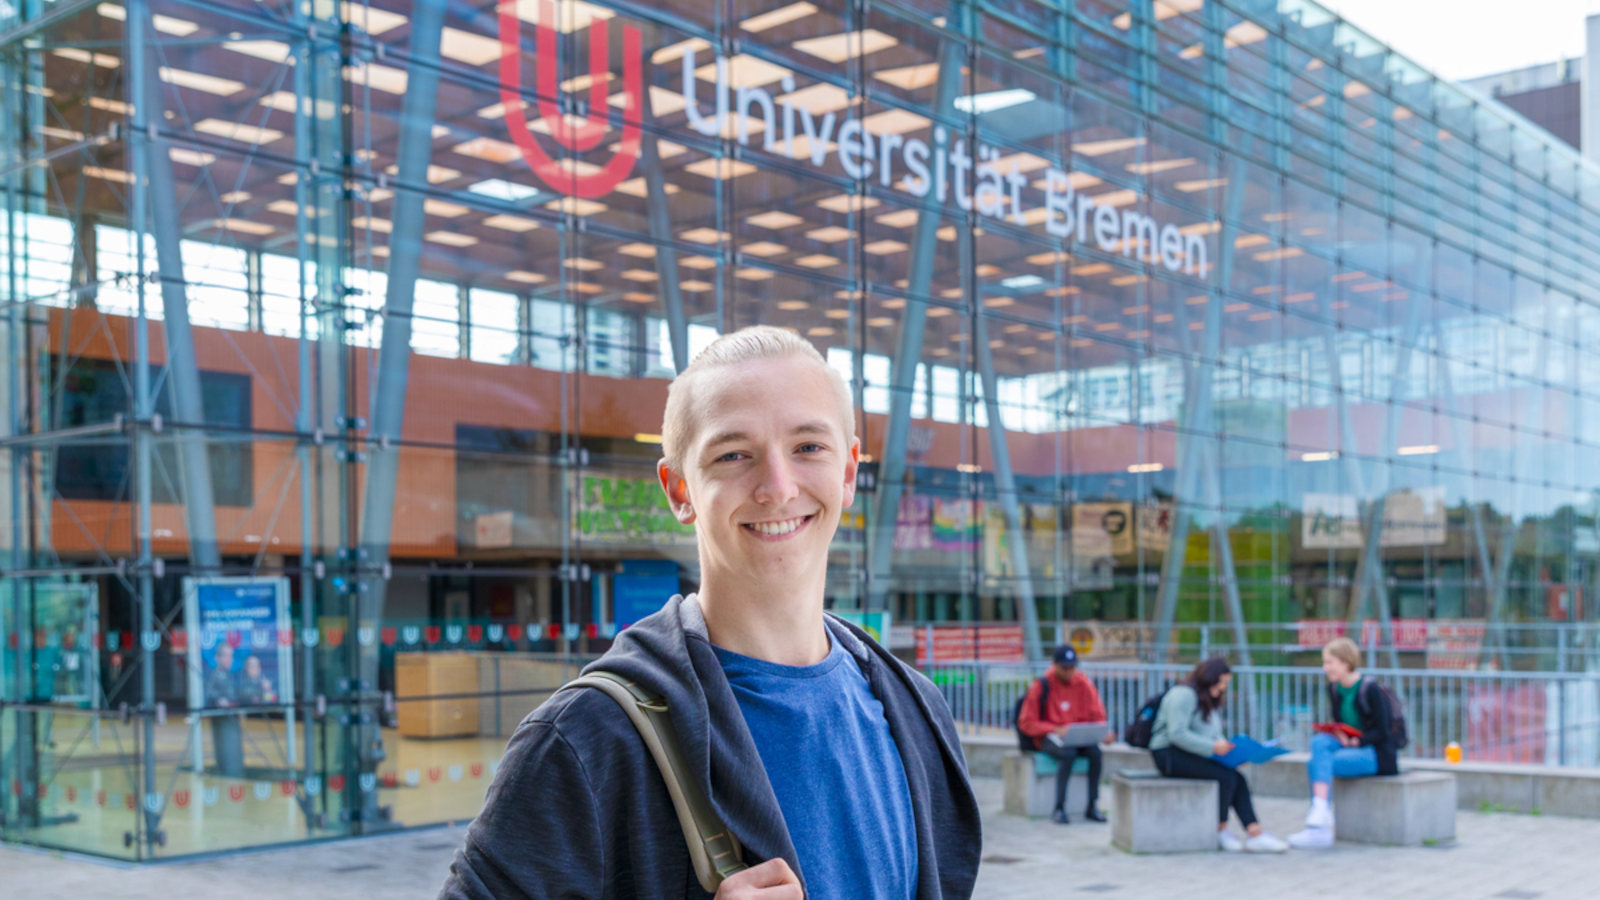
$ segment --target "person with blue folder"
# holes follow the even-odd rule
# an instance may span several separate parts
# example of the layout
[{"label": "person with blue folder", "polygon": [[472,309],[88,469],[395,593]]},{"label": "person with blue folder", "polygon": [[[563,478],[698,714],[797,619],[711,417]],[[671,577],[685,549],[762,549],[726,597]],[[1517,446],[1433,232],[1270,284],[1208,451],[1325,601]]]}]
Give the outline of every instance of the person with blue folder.
[{"label": "person with blue folder", "polygon": [[[1288,843],[1262,829],[1254,811],[1249,786],[1236,766],[1270,749],[1241,735],[1238,742],[1223,737],[1221,708],[1231,679],[1231,669],[1222,657],[1213,657],[1198,664],[1186,681],[1169,689],[1161,699],[1151,734],[1150,747],[1157,769],[1166,777],[1215,780],[1219,785],[1218,847],[1229,852],[1281,853],[1289,849]],[[1228,815],[1230,808],[1236,813],[1246,833],[1244,841],[1228,830]]]}]

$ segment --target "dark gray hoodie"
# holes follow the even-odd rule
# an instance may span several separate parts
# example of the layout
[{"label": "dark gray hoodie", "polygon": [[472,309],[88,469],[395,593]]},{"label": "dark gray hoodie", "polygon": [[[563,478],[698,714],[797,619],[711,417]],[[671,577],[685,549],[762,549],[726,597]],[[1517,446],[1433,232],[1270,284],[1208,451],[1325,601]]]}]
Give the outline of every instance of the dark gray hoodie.
[{"label": "dark gray hoodie", "polygon": [[[558,693],[528,716],[513,734],[483,807],[456,856],[440,898],[566,898],[586,900],[633,898],[707,898],[692,870],[685,841],[658,769],[627,717],[612,699],[592,689]],[[661,610],[622,632],[611,650],[589,668],[602,668],[647,686],[664,696],[691,771],[725,824],[742,843],[747,865],[782,856],[804,881],[792,840],[750,733],[710,643],[701,610],[692,597],[674,597]],[[888,653],[857,627],[828,615],[827,628],[856,661],[883,709],[902,758],[913,807],[919,849],[917,900],[970,898],[981,854],[980,818],[949,707],[929,680]]]}]

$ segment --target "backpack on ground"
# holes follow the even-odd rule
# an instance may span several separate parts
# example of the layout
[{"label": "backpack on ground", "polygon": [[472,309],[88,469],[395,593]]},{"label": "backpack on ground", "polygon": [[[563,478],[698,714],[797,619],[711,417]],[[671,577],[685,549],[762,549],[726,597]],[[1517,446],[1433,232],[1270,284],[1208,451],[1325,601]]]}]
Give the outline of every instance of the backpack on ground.
[{"label": "backpack on ground", "polygon": [[696,784],[686,777],[689,767],[670,721],[666,701],[641,686],[609,672],[593,670],[563,686],[560,691],[590,686],[612,698],[627,714],[660,770],[682,830],[697,879],[706,893],[715,894],[723,879],[749,867],[742,862],[742,849],[736,837],[726,828]]},{"label": "backpack on ground", "polygon": [[[1387,706],[1389,714],[1389,722],[1388,741],[1392,749],[1397,752],[1408,746],[1409,742],[1408,730],[1405,718],[1403,701],[1388,685],[1381,681],[1373,680],[1372,684],[1382,702]],[[1366,692],[1364,688],[1357,698],[1359,702]]]},{"label": "backpack on ground", "polygon": [[1149,748],[1153,733],[1154,722],[1159,712],[1160,705],[1169,688],[1163,688],[1160,692],[1148,698],[1141,706],[1133,719],[1125,728],[1123,737],[1125,742],[1132,747]]},{"label": "backpack on ground", "polygon": [[[1022,708],[1027,696],[1025,691],[1015,702],[1013,712],[1013,723],[1019,742],[1019,749],[1024,752],[1035,752],[1038,748],[1033,737],[1022,731],[1020,723]],[[1040,676],[1037,680],[1040,684],[1039,707],[1039,716],[1042,722],[1047,713],[1047,699],[1049,687],[1045,676]]]}]

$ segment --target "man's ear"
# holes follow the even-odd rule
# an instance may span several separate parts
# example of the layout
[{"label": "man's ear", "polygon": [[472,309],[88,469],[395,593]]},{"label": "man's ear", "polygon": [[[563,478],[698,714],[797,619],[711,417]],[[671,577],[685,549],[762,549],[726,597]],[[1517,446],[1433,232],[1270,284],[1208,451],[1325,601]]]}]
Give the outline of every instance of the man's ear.
[{"label": "man's ear", "polygon": [[848,508],[853,504],[856,488],[858,470],[860,462],[860,437],[854,437],[851,441],[845,467],[845,478],[842,508]]},{"label": "man's ear", "polygon": [[688,485],[682,475],[671,468],[667,460],[663,458],[657,463],[658,479],[665,493],[671,510],[680,523],[689,524],[694,521],[695,515],[690,501]]}]

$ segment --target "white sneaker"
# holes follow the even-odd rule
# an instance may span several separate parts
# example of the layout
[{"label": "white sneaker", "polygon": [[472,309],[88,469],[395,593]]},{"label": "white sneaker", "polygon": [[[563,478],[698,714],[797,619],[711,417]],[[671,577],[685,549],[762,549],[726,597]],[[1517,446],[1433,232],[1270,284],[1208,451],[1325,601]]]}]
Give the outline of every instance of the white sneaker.
[{"label": "white sneaker", "polygon": [[1244,841],[1243,848],[1246,852],[1257,853],[1283,853],[1289,849],[1289,844],[1265,831],[1256,836],[1249,837]]},{"label": "white sneaker", "polygon": [[1331,828],[1308,828],[1289,836],[1288,843],[1294,849],[1306,850],[1325,849],[1332,847],[1334,843],[1334,835]]},{"label": "white sneaker", "polygon": [[1308,829],[1323,829],[1332,830],[1334,823],[1334,817],[1331,806],[1314,804],[1304,821]]},{"label": "white sneaker", "polygon": [[1220,850],[1226,852],[1242,852],[1245,848],[1245,843],[1230,831],[1225,829],[1218,832],[1218,842]]}]

